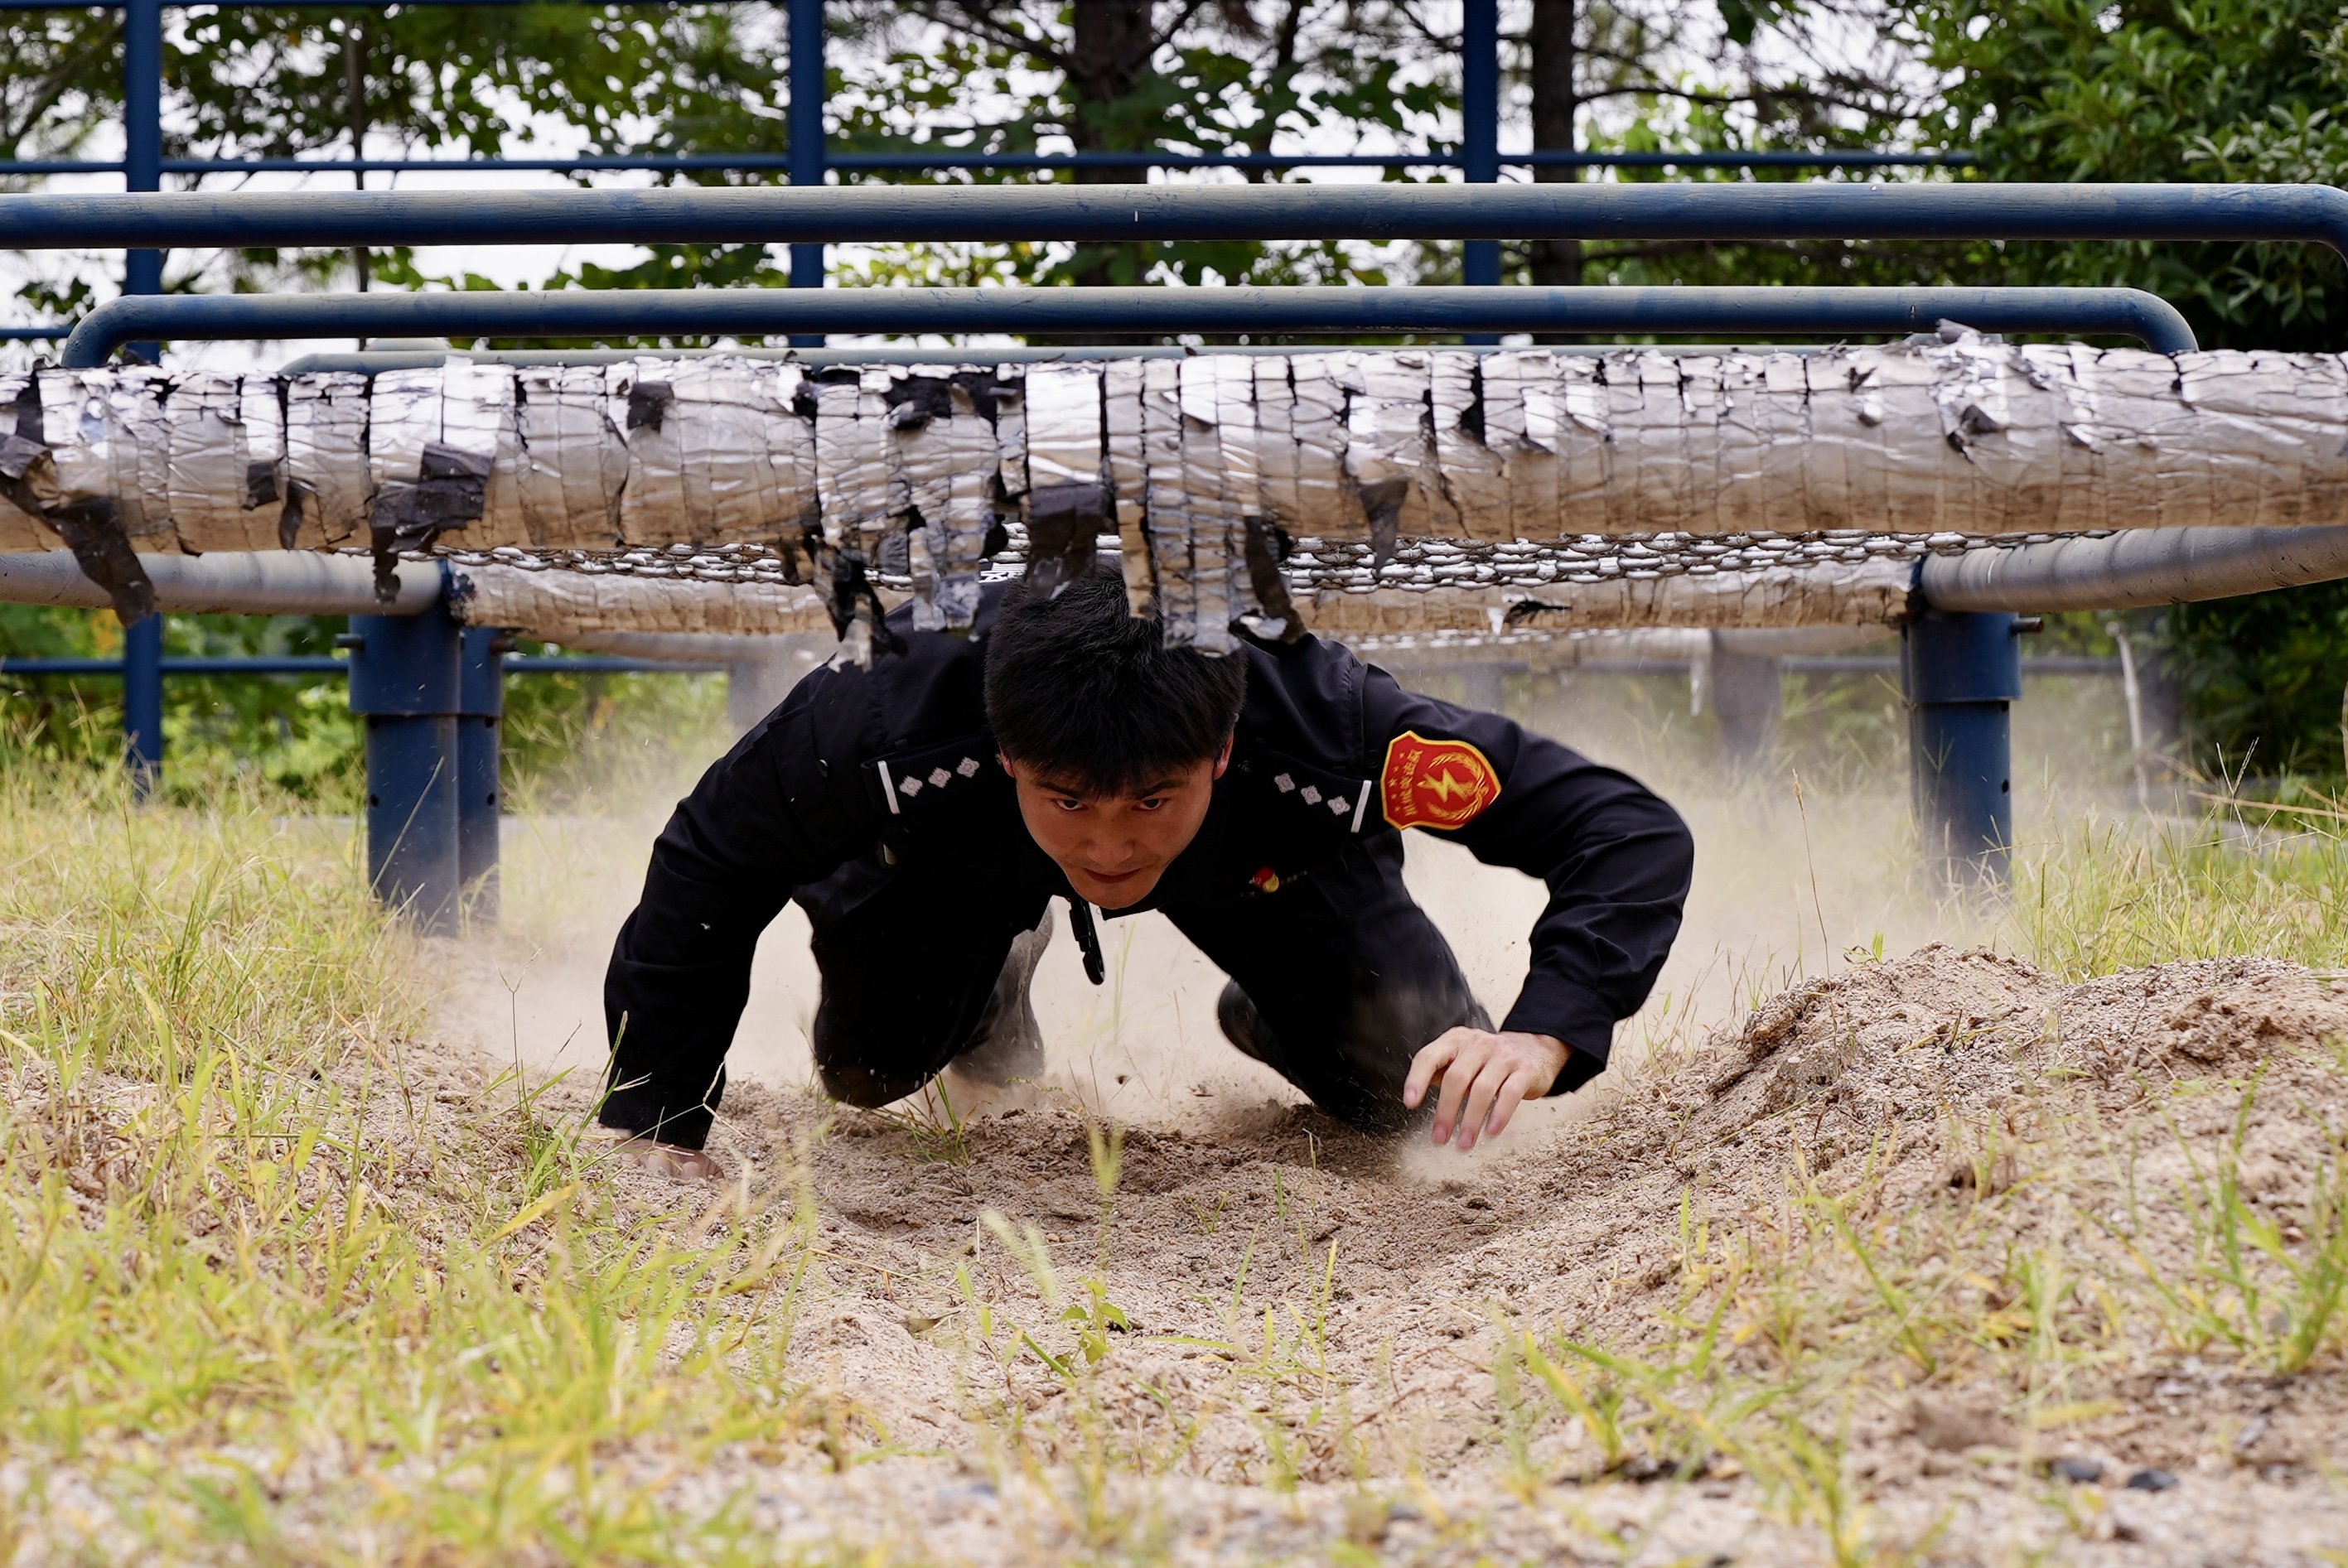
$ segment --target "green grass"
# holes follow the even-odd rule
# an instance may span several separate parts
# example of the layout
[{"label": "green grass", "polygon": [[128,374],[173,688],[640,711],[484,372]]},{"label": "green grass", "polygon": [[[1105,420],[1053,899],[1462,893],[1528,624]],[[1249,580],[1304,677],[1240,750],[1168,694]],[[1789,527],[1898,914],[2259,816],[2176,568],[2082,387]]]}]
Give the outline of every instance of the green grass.
[{"label": "green grass", "polygon": [[2128,818],[2093,820],[2064,825],[2047,844],[2026,846],[2016,857],[2010,938],[2016,949],[2051,972],[2073,980],[2157,962],[2234,955],[2272,956],[2326,971],[2348,967],[2348,842],[2328,807],[2325,815],[2271,813],[2272,825],[2248,824],[2230,815],[2147,827]]},{"label": "green grass", "polygon": [[[754,1522],[741,1478],[758,1470],[833,1475],[901,1450],[821,1358],[791,1359],[799,1312],[831,1252],[804,1173],[770,1191],[676,1189],[669,1213],[629,1199],[545,1086],[419,1045],[432,957],[365,896],[352,828],[294,816],[262,785],[222,783],[203,807],[137,808],[87,770],[0,767],[0,1560],[689,1563],[918,1557],[884,1519],[842,1518],[826,1545],[786,1548]],[[2158,1103],[2186,1174],[2164,1184],[2140,1169],[2155,1133],[2105,1126],[2060,1075],[2034,1079],[2013,1149],[2001,1124],[1942,1129],[1975,1179],[1945,1202],[1888,1204],[1877,1151],[1847,1154],[1829,1180],[1797,1159],[1776,1191],[1683,1201],[1670,1306],[1636,1333],[1603,1339],[1489,1303],[1474,1406],[1491,1498],[1583,1542],[1640,1543],[1601,1504],[1641,1476],[1655,1510],[1725,1477],[1838,1568],[1919,1559],[1938,1526],[1887,1514],[1859,1466],[1862,1431],[1920,1389],[1981,1391],[2010,1419],[2020,1462],[2100,1417],[2121,1374],[2200,1355],[2276,1378],[2329,1375],[2348,1346],[2348,1156],[2330,1142],[2306,1204],[2281,1209],[2246,1195],[2241,1131],[2276,1105],[2263,1084],[2182,1085]],[[968,1384],[951,1392],[973,1466],[1050,1502],[1054,1560],[1153,1560],[1173,1529],[1150,1489],[1180,1473],[1207,1423],[1244,1420],[1251,1484],[1303,1511],[1332,1464],[1354,1477],[1323,1556],[1377,1561],[1389,1499],[1414,1498],[1445,1551],[1469,1561],[1488,1518],[1442,1511],[1428,1482],[1354,1420],[1375,1389],[1330,1350],[1342,1243],[1310,1237],[1280,1187],[1261,1214],[1199,1208],[1200,1232],[1247,1248],[1237,1281],[1203,1303],[1199,1378],[1163,1389],[1130,1370],[1134,1327],[1115,1286],[1122,1144],[1100,1126],[1085,1142],[1100,1203],[1087,1244],[1057,1259],[1039,1231],[998,1218],[940,1273]],[[2329,968],[2341,963],[2340,844],[2212,826],[2160,836],[2122,823],[2074,827],[2022,858],[2007,940],[2052,971],[2075,978],[2170,958],[2262,951]],[[1663,1095],[1706,1068],[1692,1039],[1633,1082]],[[952,1118],[908,1182],[973,1158]],[[1267,1296],[1246,1270],[1277,1250],[1294,1282]],[[2340,1061],[2301,1064],[2339,1091]]]},{"label": "green grass", "polygon": [[490,1081],[467,1114],[453,1115],[428,1092],[449,1079],[403,1059],[417,1023],[408,943],[364,895],[348,832],[280,825],[253,798],[232,794],[209,814],[139,810],[83,774],[0,774],[0,915],[6,1120],[0,1132],[0,1441],[34,1476],[0,1522],[17,1547],[51,1538],[69,1493],[101,1499],[100,1555],[313,1561],[319,1542],[293,1546],[278,1497],[290,1475],[327,1471],[317,1498],[337,1517],[332,1557],[501,1559],[515,1552],[581,1561],[724,1557],[737,1544],[725,1518],[681,1519],[597,1473],[599,1453],[655,1439],[678,1466],[722,1443],[792,1440],[806,1430],[805,1392],[781,1375],[805,1225],[788,1208],[620,1226],[572,1129],[546,1124],[519,1081]]}]

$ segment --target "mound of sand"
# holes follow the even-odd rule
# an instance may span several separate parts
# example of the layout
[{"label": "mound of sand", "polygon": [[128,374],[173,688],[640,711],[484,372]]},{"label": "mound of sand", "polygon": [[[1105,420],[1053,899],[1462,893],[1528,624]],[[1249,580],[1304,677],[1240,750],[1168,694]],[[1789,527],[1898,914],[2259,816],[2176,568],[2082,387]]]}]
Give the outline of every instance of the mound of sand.
[{"label": "mound of sand", "polygon": [[[679,1477],[657,1453],[609,1458],[677,1508],[744,1507],[785,1546],[868,1542],[991,1563],[1157,1551],[1174,1561],[1323,1559],[1339,1543],[1401,1560],[1811,1561],[1823,1554],[1818,1518],[1736,1463],[1734,1433],[1697,1459],[1640,1419],[1615,1460],[1510,1358],[1528,1330],[1563,1362],[1565,1338],[1666,1366],[1717,1316],[1716,1386],[1778,1389],[1783,1410],[1846,1450],[1834,1462],[1854,1485],[1850,1537],[1946,1561],[2324,1562],[2343,1512],[2330,1468],[2348,1440],[2339,1334],[2292,1376],[2218,1340],[2188,1343],[2161,1290],[2211,1291],[2208,1212],[2229,1183],[2287,1260],[2305,1260],[2337,1230],[2348,995],[2300,968],[2253,958],[2173,964],[2067,986],[2013,958],[1936,947],[1819,979],[1763,1002],[1738,1029],[1612,1072],[1581,1112],[1470,1157],[1364,1139],[1300,1105],[1210,1095],[1123,1134],[1112,1194],[1097,1180],[1096,1127],[1057,1094],[954,1129],[751,1083],[731,1094],[713,1147],[729,1167],[730,1195],[598,1165],[623,1225],[814,1207],[817,1245],[791,1344],[795,1376],[839,1393],[856,1440],[890,1454],[840,1473],[819,1443],[746,1446],[715,1468]],[[474,1159],[514,1163],[513,1085],[453,1051],[416,1049],[381,1136],[403,1115],[477,1120]],[[1022,1348],[1022,1333],[1077,1364],[1066,1307],[1098,1299],[1122,1310],[1097,1368],[1073,1378]],[[1030,1230],[1047,1250],[1058,1299],[1004,1236]],[[584,1114],[586,1087],[564,1081],[541,1105]],[[2157,1492],[2120,1484],[2152,1469],[2181,1479]],[[2054,1459],[2098,1481],[2062,1486],[2044,1478]],[[1097,1497],[1081,1481],[1103,1451],[1116,1455]],[[74,1186],[104,1188],[98,1145]],[[2254,1250],[2244,1265],[2279,1280],[2286,1266]]]},{"label": "mound of sand", "polygon": [[[1419,1476],[1453,1507],[1485,1510],[1499,1541],[1540,1514],[1497,1491],[1496,1354],[1519,1330],[1663,1355],[1702,1316],[1732,1253],[1809,1291],[1810,1331],[1828,1341],[1884,1296],[1802,1216],[1836,1203],[1903,1298],[1980,1325],[1981,1347],[1931,1372],[1888,1358],[1821,1408],[1836,1408],[1888,1531],[1971,1509],[2001,1541],[2036,1530],[2041,1467],[2052,1456],[2103,1465],[2106,1488],[2155,1467],[2188,1478],[2173,1491],[2112,1492],[2096,1539],[2164,1560],[2312,1551],[2338,1500],[2318,1473],[2340,1445],[2348,1391],[2330,1354],[2297,1378],[2273,1379],[2209,1345],[2198,1356],[2155,1331],[2144,1275],[2190,1276],[2192,1192],[2224,1166],[2277,1219],[2316,1213],[2348,1094],[2332,1043],[2348,1037],[2348,999],[2301,968],[2255,958],[2177,963],[2066,987],[2016,958],[1937,947],[1813,981],[1765,1002],[1739,1030],[1628,1071],[1544,1143],[1472,1159],[1365,1141],[1304,1107],[1207,1103],[1163,1125],[1130,1127],[1107,1223],[1084,1119],[1051,1104],[973,1123],[963,1139],[757,1087],[731,1105],[718,1146],[754,1190],[805,1181],[820,1205],[833,1293],[799,1329],[808,1373],[835,1377],[897,1441],[982,1454],[1011,1409],[1034,1443],[1070,1405],[1066,1383],[1035,1358],[990,1351],[958,1268],[991,1311],[1048,1319],[1035,1281],[983,1220],[990,1211],[1045,1238],[1065,1283],[1088,1272],[1135,1325],[1099,1382],[1101,1408],[1143,1448],[1160,1440],[1191,1484],[1224,1488],[1195,1528],[1220,1531],[1282,1467],[1333,1497],[1360,1476]],[[2032,1386],[2013,1318],[2032,1256],[2073,1282],[2048,1311],[2070,1337],[2101,1290],[2134,1292],[2126,1328],[2062,1362],[2060,1392]],[[1730,1480],[1683,1502],[1693,1540],[1760,1542],[1770,1528],[1734,1511],[1753,1499]],[[1534,1432],[1545,1474],[1610,1487],[1585,1436],[1553,1411]],[[1235,1377],[1263,1341],[1265,1312],[1308,1376]],[[1296,1430],[1275,1462],[1265,1434],[1283,1419]],[[1326,1327],[1308,1347],[1293,1327],[1319,1313]]]}]

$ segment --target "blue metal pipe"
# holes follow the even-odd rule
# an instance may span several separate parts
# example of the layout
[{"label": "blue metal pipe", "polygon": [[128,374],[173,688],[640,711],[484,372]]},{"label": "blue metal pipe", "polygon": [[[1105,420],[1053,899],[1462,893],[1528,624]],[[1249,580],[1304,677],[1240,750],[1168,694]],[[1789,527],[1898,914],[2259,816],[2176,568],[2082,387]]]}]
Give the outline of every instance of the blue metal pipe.
[{"label": "blue metal pipe", "polygon": [[[162,21],[160,0],[129,0],[123,12],[124,176],[127,191],[152,193],[160,190]],[[146,799],[160,778],[164,752],[162,660],[164,617],[151,613],[126,628],[123,718],[126,758],[134,797]],[[136,247],[126,251],[123,289],[126,296],[155,296],[162,292],[163,251]],[[150,363],[160,360],[160,343],[148,341],[130,343],[133,357]]]},{"label": "blue metal pipe", "polygon": [[[1049,169],[1061,167],[1110,166],[1183,169],[1465,168],[1466,159],[1437,151],[1392,154],[1323,154],[1298,153],[1185,154],[1162,151],[1048,154],[988,153],[923,154],[912,149],[905,152],[831,154],[829,167],[853,172],[911,169]],[[1675,152],[1588,152],[1543,149],[1493,154],[1498,168],[1563,167],[1649,169],[1788,169],[1968,167],[1975,161],[1973,153],[1961,150],[1896,153],[1866,151],[1715,150]]]},{"label": "blue metal pipe", "polygon": [[[329,656],[166,657],[160,663],[163,675],[225,677],[348,675],[350,661]],[[691,663],[612,656],[548,657],[500,657],[500,666],[505,675],[645,673],[674,674],[725,673],[728,667],[716,663]],[[0,657],[0,675],[119,678],[124,672],[123,660],[67,657]]]},{"label": "blue metal pipe", "polygon": [[2348,252],[2348,190],[2312,185],[2012,184],[1708,182],[1704,184],[922,186],[664,188],[498,191],[43,193],[0,196],[0,242],[12,249],[118,249],[133,246],[254,248],[603,242],[619,234],[634,242],[970,242],[1076,241],[1526,239],[1754,241],[1810,240],[2312,241]]},{"label": "blue metal pipe", "polygon": [[162,655],[166,618],[161,613],[148,614],[126,628],[121,670],[124,680],[123,721],[125,756],[135,797],[146,799],[159,780],[165,753],[163,702]]},{"label": "blue metal pipe", "polygon": [[[790,0],[788,18],[790,77],[788,116],[788,176],[793,188],[810,189],[826,184],[826,131],[822,109],[829,93],[825,53],[825,19],[822,0]],[[826,271],[825,247],[819,243],[797,243],[790,249],[790,282],[792,288],[822,288]],[[820,335],[804,335],[792,339],[795,346],[821,347]]]},{"label": "blue metal pipe", "polygon": [[[1462,167],[1463,159],[1445,152],[1387,154],[1086,152],[1066,154],[928,152],[911,148],[901,153],[828,153],[825,167],[847,172],[919,170],[1045,170],[1090,167],[1288,169],[1323,168],[1406,169]],[[794,163],[788,153],[583,155],[467,159],[383,158],[355,159],[324,158],[164,159],[162,172],[182,174],[294,172],[551,171],[789,172]],[[1776,151],[1600,152],[1540,150],[1496,155],[1501,168],[1754,169],[1874,169],[1967,167],[1975,161],[1971,152]],[[113,173],[123,169],[120,160],[49,159],[0,160],[0,176]]]},{"label": "blue metal pipe", "polygon": [[464,684],[462,630],[449,615],[444,600],[420,615],[353,617],[350,621],[349,709],[364,720],[366,737],[367,863],[370,885],[379,898],[414,919],[427,935],[454,935],[460,924],[463,882],[459,846],[458,728]]},{"label": "blue metal pipe", "polygon": [[[1896,657],[1855,655],[1779,656],[1776,662],[1784,673],[1809,675],[1897,675],[1901,672],[1902,661]],[[2023,677],[2120,677],[2123,673],[2123,661],[2116,657],[2080,655],[2047,655],[2019,660]]]},{"label": "blue metal pipe", "polygon": [[501,809],[501,733],[503,705],[503,665],[511,637],[499,629],[469,627],[462,633],[460,687],[456,750],[458,875],[468,911],[476,921],[494,922],[499,916],[499,890],[498,873]]},{"label": "blue metal pipe", "polygon": [[[1499,92],[1498,0],[1464,0],[1461,51],[1462,174],[1468,184],[1489,185],[1498,181],[1498,101]],[[1464,247],[1462,282],[1470,286],[1494,286],[1500,282],[1500,251],[1496,239],[1469,239]]]},{"label": "blue metal pipe", "polygon": [[1628,288],[1057,288],[480,292],[340,294],[232,294],[115,299],[85,317],[59,353],[65,367],[94,368],[131,339],[265,340],[419,334],[446,337],[755,336],[806,331],[900,333],[1004,333],[1073,335],[1096,333],[1306,333],[1372,334],[1544,332],[1703,334],[1880,334],[1928,331],[1944,318],[1990,331],[2132,336],[2164,353],[2193,349],[2191,328],[2168,302],[2144,291],[1973,288],[1808,288],[1762,286]]},{"label": "blue metal pipe", "polygon": [[[1186,358],[1202,355],[1286,355],[1300,352],[1293,344],[1272,345],[1219,344],[1138,344],[996,345],[953,350],[897,345],[795,350],[750,345],[717,348],[467,349],[461,356],[478,364],[546,365],[610,364],[644,357],[683,362],[715,356],[786,359],[808,367],[878,364],[918,365],[937,364],[942,354],[976,358],[987,363],[1038,364],[1091,362],[1124,358]],[[297,356],[277,368],[284,375],[340,372],[373,376],[390,371],[437,368],[459,350],[439,349],[313,353]],[[1821,344],[1674,343],[1670,352],[1680,356],[1767,352],[1807,355],[1827,351]],[[1621,351],[1618,343],[1550,344],[1550,353],[1599,356]],[[1498,352],[1473,345],[1468,353]],[[5,575],[6,558],[0,558],[0,575]]]},{"label": "blue metal pipe", "polygon": [[1951,886],[2002,886],[2007,879],[2013,837],[2010,703],[2023,694],[2016,616],[2000,612],[1952,612],[1928,609],[1902,628],[1901,682],[1910,710],[1910,770],[1913,809],[1923,854]]},{"label": "blue metal pipe", "polygon": [[[125,157],[122,164],[127,192],[151,193],[160,191],[161,149],[160,101],[162,66],[161,0],[128,0],[124,13],[123,73]],[[130,249],[126,258],[125,292],[133,294],[160,293],[164,256],[160,249]]]},{"label": "blue metal pipe", "polygon": [[[181,6],[201,5],[233,8],[246,5],[278,9],[381,9],[385,0],[168,0],[169,4]],[[398,0],[404,5],[458,5],[510,6],[553,4],[616,5],[675,5],[681,0]],[[138,0],[0,0],[0,13],[14,11],[79,11],[120,9]]]},{"label": "blue metal pipe", "polygon": [[620,673],[700,674],[726,673],[729,667],[721,663],[698,663],[613,656],[509,657],[503,661],[506,674],[599,674]]}]

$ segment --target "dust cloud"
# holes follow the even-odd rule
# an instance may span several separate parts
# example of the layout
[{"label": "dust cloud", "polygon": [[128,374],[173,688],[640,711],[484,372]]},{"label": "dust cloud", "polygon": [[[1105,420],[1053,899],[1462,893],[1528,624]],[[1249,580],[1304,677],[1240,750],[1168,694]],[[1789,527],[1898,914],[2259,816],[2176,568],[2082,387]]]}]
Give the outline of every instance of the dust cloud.
[{"label": "dust cloud", "polygon": [[[1616,1060],[1739,1021],[1766,996],[1838,966],[1849,948],[1902,954],[1932,940],[1981,940],[1991,917],[1924,886],[1912,866],[1903,755],[1801,757],[1798,738],[1761,768],[1724,769],[1710,733],[1687,713],[1684,681],[1584,677],[1511,687],[1506,705],[1520,721],[1641,777],[1689,817],[1699,850],[1684,930],[1648,1007],[1617,1030]],[[606,1056],[600,992],[612,941],[637,896],[653,837],[697,764],[669,781],[583,813],[509,817],[503,830],[504,922],[445,948],[435,1018],[442,1035],[541,1074],[594,1080]],[[1042,1092],[1075,1109],[1135,1124],[1231,1129],[1299,1102],[1293,1089],[1228,1045],[1214,1022],[1222,976],[1157,913],[1103,922],[1108,983],[1090,986],[1058,905],[1033,994],[1051,1061]],[[1411,834],[1406,874],[1412,888],[1452,943],[1481,1001],[1498,1018],[1515,998],[1544,890],[1532,877],[1481,864],[1457,846]],[[2024,838],[2121,793],[2125,722],[2112,682],[2062,682],[2036,713],[2018,704],[2015,772]],[[728,1066],[733,1078],[786,1091],[813,1087],[808,1037],[819,985],[803,914],[789,907],[761,941],[748,1004]],[[1594,1091],[1529,1107],[1495,1153],[1542,1143],[1606,1096],[1603,1077]]]}]

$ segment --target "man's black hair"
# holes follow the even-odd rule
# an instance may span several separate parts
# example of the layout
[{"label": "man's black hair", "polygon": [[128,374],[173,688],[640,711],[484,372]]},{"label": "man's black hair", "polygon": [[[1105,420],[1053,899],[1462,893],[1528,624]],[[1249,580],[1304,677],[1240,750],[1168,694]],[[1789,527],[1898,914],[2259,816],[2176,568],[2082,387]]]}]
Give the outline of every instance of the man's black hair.
[{"label": "man's black hair", "polygon": [[996,743],[1007,757],[1050,780],[1103,794],[1129,794],[1220,753],[1237,721],[1245,694],[1246,661],[1242,654],[1211,657],[1189,647],[1167,647],[1161,620],[1129,614],[1125,586],[1113,569],[1104,566],[1067,585],[1056,598],[1017,583],[1004,593],[990,634],[985,672],[985,709]]}]

